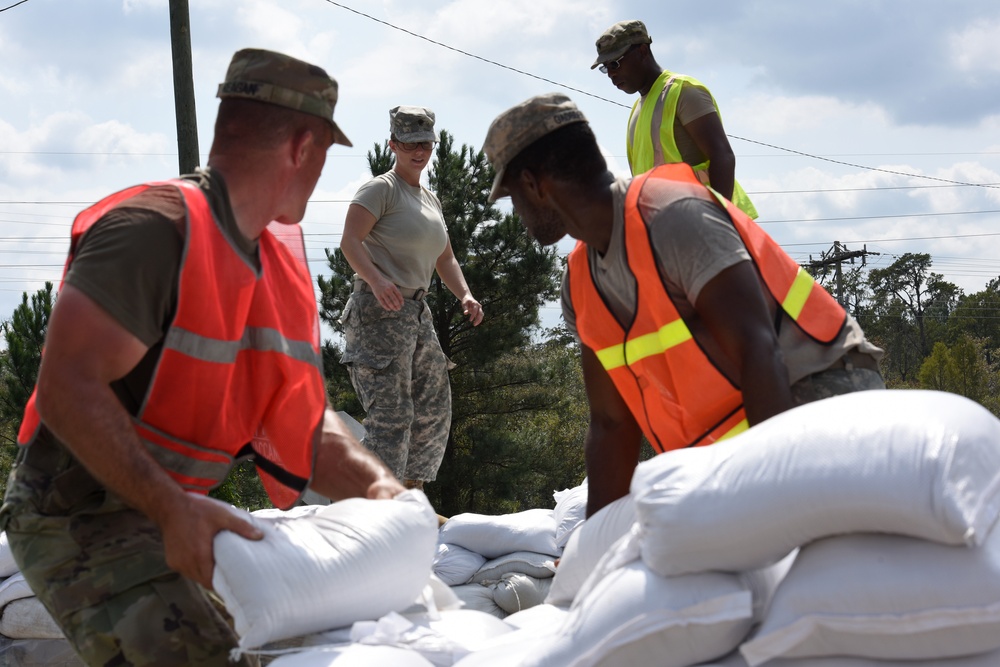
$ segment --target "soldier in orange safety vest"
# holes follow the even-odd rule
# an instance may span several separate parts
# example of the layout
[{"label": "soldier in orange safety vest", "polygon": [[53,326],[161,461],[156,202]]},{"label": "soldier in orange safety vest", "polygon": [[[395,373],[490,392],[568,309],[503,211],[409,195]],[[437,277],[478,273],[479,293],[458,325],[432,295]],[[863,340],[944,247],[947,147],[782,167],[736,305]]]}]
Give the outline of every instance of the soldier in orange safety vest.
[{"label": "soldier in orange safety vest", "polygon": [[0,520],[22,574],[86,664],[254,665],[256,658],[228,659],[239,639],[211,596],[214,536],[226,529],[252,541],[263,538],[261,530],[206,493],[223,481],[236,461],[252,460],[274,505],[287,510],[310,488],[328,498],[392,498],[405,490],[391,472],[356,440],[326,403],[317,307],[298,226],[332,144],[351,145],[333,119],[338,84],[322,68],[279,53],[246,48],[236,53],[217,95],[221,98],[207,167],[180,178],[134,186],[106,198],[79,214],[74,222],[63,281],[49,321],[43,360],[18,438],[20,456],[9,481]]},{"label": "soldier in orange safety vest", "polygon": [[846,392],[885,388],[877,365],[884,352],[866,340],[857,322],[742,211],[701,183],[689,165],[665,164],[633,179],[617,179],[608,169],[589,124],[574,103],[561,93],[536,96],[504,112],[492,122],[483,147],[496,172],[491,199],[509,195],[529,234],[543,245],[554,244],[568,234],[577,240],[564,274],[562,295],[564,320],[581,342],[583,372],[590,408],[590,424],[585,445],[589,491],[588,515],[628,492],[643,434],[657,452],[712,443],[727,438],[796,405]]}]

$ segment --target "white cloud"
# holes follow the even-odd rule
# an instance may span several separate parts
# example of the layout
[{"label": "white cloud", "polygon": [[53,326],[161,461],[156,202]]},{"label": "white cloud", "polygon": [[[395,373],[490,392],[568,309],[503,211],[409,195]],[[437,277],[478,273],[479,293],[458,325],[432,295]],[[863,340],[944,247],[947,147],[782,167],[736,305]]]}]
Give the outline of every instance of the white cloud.
[{"label": "white cloud", "polygon": [[977,19],[963,29],[950,35],[948,41],[951,53],[951,58],[956,67],[963,71],[974,74],[978,72],[1000,72],[1000,20],[994,19]]},{"label": "white cloud", "polygon": [[731,106],[738,111],[741,124],[749,132],[763,136],[785,134],[789,132],[822,130],[827,133],[831,126],[842,127],[856,127],[859,121],[868,126],[875,125],[888,126],[889,122],[883,110],[874,104],[859,105],[845,102],[833,96],[803,96],[799,97],[757,94],[747,98],[735,100],[736,104],[721,109],[724,118],[728,119],[735,112],[726,110]]}]

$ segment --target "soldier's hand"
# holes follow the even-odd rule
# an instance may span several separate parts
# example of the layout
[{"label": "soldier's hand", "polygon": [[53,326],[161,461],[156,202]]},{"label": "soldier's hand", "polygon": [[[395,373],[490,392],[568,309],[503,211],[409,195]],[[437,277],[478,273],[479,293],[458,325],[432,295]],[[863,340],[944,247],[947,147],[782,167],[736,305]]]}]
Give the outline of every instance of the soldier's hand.
[{"label": "soldier's hand", "polygon": [[395,284],[385,278],[372,285],[372,290],[383,309],[394,311],[399,311],[403,305],[403,298],[399,290]]},{"label": "soldier's hand", "polygon": [[247,539],[260,540],[264,534],[255,526],[224,503],[205,496],[184,493],[174,500],[176,507],[160,525],[163,538],[167,565],[176,571],[208,589],[212,589],[212,579],[214,568],[214,556],[213,543],[215,535],[222,530],[229,530]]}]

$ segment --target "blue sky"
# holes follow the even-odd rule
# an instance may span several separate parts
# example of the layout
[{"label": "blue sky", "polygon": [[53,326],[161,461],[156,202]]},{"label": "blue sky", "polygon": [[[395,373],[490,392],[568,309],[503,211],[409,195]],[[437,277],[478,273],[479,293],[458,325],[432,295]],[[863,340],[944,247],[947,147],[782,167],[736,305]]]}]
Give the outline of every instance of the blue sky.
[{"label": "blue sky", "polygon": [[[216,105],[215,90],[234,51],[248,46],[280,50],[324,66],[340,83],[341,98],[335,116],[355,147],[335,147],[303,221],[314,274],[326,272],[323,249],[337,246],[348,201],[368,175],[364,154],[388,134],[388,109],[402,103],[434,108],[441,128],[478,150],[491,120],[504,109],[532,95],[560,89],[575,100],[589,118],[614,171],[625,173],[624,129],[631,100],[590,67],[596,38],[610,23],[627,18],[644,19],[653,38],[652,50],[661,66],[700,78],[714,93],[738,159],[737,176],[754,199],[766,229],[800,262],[831,247],[834,241],[875,252],[868,261],[883,267],[905,252],[930,252],[936,272],[972,293],[1000,274],[1000,4],[966,0],[836,0],[718,0],[708,3],[587,0],[506,0],[500,4],[478,0],[197,0],[190,3],[194,76],[201,154],[207,156]],[[0,0],[0,40],[0,317],[8,317],[22,295],[60,277],[72,216],[84,205],[135,182],[177,174],[168,0],[86,0]],[[553,323],[559,311],[548,307],[545,318]]]}]

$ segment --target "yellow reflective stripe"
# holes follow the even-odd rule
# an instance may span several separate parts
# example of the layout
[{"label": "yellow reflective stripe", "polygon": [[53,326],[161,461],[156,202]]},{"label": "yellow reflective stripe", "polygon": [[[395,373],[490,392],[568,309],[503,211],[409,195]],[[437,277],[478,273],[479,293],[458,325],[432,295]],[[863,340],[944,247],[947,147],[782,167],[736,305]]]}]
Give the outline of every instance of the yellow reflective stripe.
[{"label": "yellow reflective stripe", "polygon": [[735,436],[749,429],[749,425],[747,419],[743,419],[731,429],[718,438],[718,441],[724,440]]},{"label": "yellow reflective stripe", "polygon": [[662,326],[658,331],[635,338],[626,343],[607,347],[597,351],[596,355],[606,370],[611,370],[625,365],[627,359],[631,364],[647,357],[661,353],[692,338],[691,334],[681,318]]},{"label": "yellow reflective stripe", "polygon": [[814,285],[814,280],[808,272],[799,267],[795,278],[782,304],[783,308],[793,320],[797,320],[802,311]]}]

